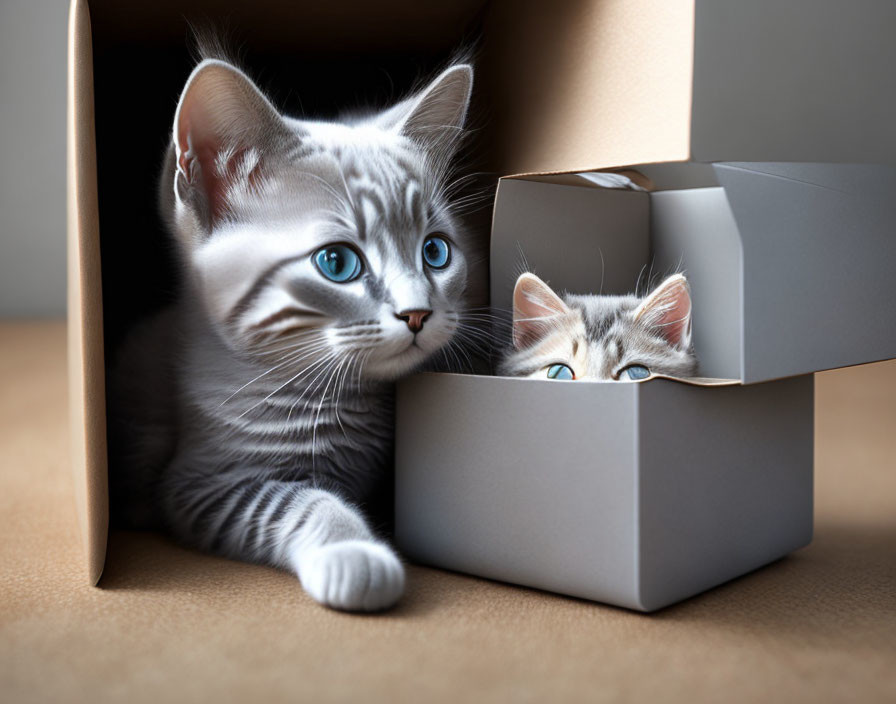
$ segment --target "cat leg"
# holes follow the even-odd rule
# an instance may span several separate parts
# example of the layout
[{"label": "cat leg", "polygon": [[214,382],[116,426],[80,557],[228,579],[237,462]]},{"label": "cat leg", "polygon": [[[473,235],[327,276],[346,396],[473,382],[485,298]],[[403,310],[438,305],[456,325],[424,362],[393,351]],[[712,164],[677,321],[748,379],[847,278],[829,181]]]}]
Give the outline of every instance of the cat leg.
[{"label": "cat leg", "polygon": [[404,568],[395,553],[385,543],[375,540],[363,517],[358,511],[331,493],[320,490],[309,490],[305,503],[305,510],[296,521],[302,525],[290,534],[286,557],[308,593],[319,602],[337,609],[368,611],[384,609],[394,604],[404,591]]},{"label": "cat leg", "polygon": [[317,601],[332,608],[353,611],[376,611],[392,606],[402,595],[404,588],[404,568],[393,550],[373,535],[360,511],[329,491],[311,487],[304,483],[251,479],[222,482],[220,477],[200,483],[190,482],[189,489],[182,484],[175,493],[169,489],[167,504],[174,532],[182,539],[203,549],[239,559],[286,568],[297,574],[305,590]]}]

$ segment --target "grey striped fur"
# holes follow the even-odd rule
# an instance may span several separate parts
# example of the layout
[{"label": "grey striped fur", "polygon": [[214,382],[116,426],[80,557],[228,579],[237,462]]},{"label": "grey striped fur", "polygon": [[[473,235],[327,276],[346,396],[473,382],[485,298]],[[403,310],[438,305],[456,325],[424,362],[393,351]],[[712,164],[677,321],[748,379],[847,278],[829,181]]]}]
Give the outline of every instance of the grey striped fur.
[{"label": "grey striped fur", "polygon": [[[451,164],[460,139],[472,85],[472,69],[463,63],[448,68],[424,89],[386,111],[341,122],[314,122],[282,116],[244,73],[225,61],[207,59],[197,64],[181,95],[162,181],[162,208],[175,236],[184,275],[183,291],[177,307],[140,326],[126,343],[112,379],[113,508],[128,525],[160,525],[183,542],[214,553],[292,570],[318,602],[344,610],[375,610],[391,606],[402,594],[405,572],[395,552],[369,528],[361,508],[387,469],[392,449],[392,382],[453,345],[464,320],[470,243],[452,203]],[[312,253],[332,243],[350,243],[361,253],[365,272],[357,281],[340,285],[327,280],[313,264]],[[452,245],[450,265],[440,271],[426,266],[420,250],[429,233],[441,233]],[[420,308],[433,311],[417,334],[395,314]]]},{"label": "grey striped fur", "polygon": [[687,280],[681,273],[670,276],[646,296],[626,295],[557,295],[547,284],[531,273],[524,273],[518,279],[514,293],[514,344],[507,347],[497,369],[501,375],[547,378],[547,370],[556,363],[571,367],[577,380],[619,381],[628,379],[622,372],[631,365],[643,365],[653,374],[683,378],[694,377],[698,370],[691,340],[691,303]]}]

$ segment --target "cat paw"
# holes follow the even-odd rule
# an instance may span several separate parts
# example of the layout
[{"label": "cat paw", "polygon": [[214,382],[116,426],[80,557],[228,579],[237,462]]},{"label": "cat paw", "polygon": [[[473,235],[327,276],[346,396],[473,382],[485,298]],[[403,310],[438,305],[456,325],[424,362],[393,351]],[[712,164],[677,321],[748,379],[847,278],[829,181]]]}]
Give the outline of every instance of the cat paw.
[{"label": "cat paw", "polygon": [[385,609],[395,604],[404,591],[404,568],[395,554],[387,546],[369,541],[353,540],[333,543],[308,550],[298,562],[299,578],[306,591],[316,600],[322,604],[335,609],[350,611],[376,611]]}]

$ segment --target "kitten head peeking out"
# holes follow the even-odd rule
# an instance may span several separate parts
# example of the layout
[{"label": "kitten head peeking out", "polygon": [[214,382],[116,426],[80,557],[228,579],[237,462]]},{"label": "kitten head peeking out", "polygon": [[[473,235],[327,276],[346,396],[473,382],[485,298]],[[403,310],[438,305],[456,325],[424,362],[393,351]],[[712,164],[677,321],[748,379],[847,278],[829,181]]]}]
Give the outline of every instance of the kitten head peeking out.
[{"label": "kitten head peeking out", "polygon": [[681,273],[670,276],[643,299],[637,296],[569,295],[559,296],[543,281],[531,273],[524,273],[517,279],[513,299],[513,345],[500,364],[498,371],[501,375],[562,380],[587,380],[622,381],[646,379],[653,374],[683,378],[696,376],[697,364],[691,344],[691,300],[687,280]]},{"label": "kitten head peeking out", "polygon": [[383,111],[338,121],[299,120],[280,114],[246,74],[226,61],[206,58],[191,73],[178,103],[162,186],[162,209],[176,236],[196,308],[235,355],[266,366],[283,363],[285,351],[293,353],[302,366],[346,364],[346,373],[388,381],[408,372],[451,341],[460,323],[468,277],[468,240],[451,202],[449,178],[452,161],[461,138],[472,87],[472,67],[454,64],[413,96]]}]

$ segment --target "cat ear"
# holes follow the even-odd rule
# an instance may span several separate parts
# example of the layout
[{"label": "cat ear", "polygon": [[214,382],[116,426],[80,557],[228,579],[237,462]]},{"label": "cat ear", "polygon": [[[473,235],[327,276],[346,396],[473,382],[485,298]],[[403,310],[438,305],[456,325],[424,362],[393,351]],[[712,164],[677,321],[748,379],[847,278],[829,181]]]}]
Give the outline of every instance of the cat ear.
[{"label": "cat ear", "polygon": [[545,336],[552,328],[551,322],[558,317],[571,313],[570,309],[548,285],[534,274],[524,273],[517,280],[513,295],[513,344],[518,349],[529,346]]},{"label": "cat ear", "polygon": [[278,112],[244,73],[228,63],[218,60],[206,60],[197,65],[187,81],[175,114],[173,137],[175,152],[175,198],[192,206],[208,230],[226,213],[228,192],[241,179],[248,184],[252,183],[265,144],[276,134],[286,130]]},{"label": "cat ear", "polygon": [[445,70],[417,95],[398,104],[380,115],[377,121],[380,127],[395,131],[414,140],[427,149],[455,144],[461,135],[469,105],[473,81],[473,68],[468,64],[457,64]]},{"label": "cat ear", "polygon": [[691,300],[687,279],[682,274],[676,274],[669,277],[641,302],[635,312],[635,319],[657,329],[662,336],[672,345],[686,350],[690,345],[691,333]]}]

